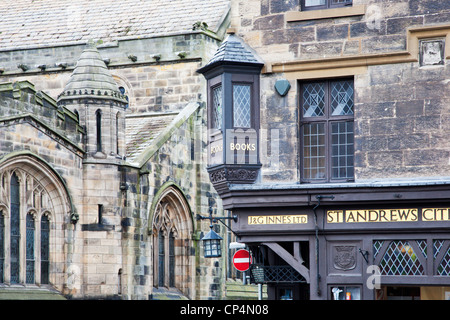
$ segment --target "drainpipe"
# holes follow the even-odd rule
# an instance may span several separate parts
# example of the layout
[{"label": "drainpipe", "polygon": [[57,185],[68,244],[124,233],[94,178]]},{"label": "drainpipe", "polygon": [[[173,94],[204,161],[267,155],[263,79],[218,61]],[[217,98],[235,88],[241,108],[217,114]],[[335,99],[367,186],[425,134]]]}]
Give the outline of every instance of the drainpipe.
[{"label": "drainpipe", "polygon": [[333,195],[330,196],[316,195],[316,198],[318,202],[313,208],[314,215],[315,231],[315,250],[316,270],[317,290],[317,295],[321,297],[320,282],[319,263],[319,243],[318,230],[319,232],[317,217],[316,209],[320,206],[320,200],[323,198],[327,198],[334,199]]}]

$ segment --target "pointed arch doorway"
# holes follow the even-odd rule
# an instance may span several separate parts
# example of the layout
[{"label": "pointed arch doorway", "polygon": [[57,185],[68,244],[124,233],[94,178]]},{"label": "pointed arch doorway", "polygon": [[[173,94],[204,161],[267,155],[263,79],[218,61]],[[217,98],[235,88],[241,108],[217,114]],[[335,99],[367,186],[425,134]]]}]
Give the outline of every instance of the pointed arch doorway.
[{"label": "pointed arch doorway", "polygon": [[153,296],[157,292],[164,292],[172,295],[180,293],[188,298],[193,298],[194,294],[195,256],[192,239],[193,229],[193,223],[191,211],[187,202],[182,192],[174,185],[169,185],[156,197],[156,201],[152,208],[151,230],[152,238],[152,251],[151,255],[153,260]]}]

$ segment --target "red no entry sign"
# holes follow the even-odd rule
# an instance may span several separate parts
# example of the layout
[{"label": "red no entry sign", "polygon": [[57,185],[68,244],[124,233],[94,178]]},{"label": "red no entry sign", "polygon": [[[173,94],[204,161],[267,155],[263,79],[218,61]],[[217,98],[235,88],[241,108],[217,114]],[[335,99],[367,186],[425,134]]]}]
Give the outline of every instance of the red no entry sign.
[{"label": "red no entry sign", "polygon": [[249,251],[242,249],[236,252],[233,257],[233,264],[235,268],[239,271],[243,272],[248,270],[252,261]]}]

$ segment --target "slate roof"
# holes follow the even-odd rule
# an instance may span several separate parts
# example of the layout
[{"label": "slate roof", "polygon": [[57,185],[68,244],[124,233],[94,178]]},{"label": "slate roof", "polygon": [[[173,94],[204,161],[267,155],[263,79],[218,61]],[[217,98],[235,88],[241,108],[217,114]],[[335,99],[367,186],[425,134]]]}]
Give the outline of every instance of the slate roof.
[{"label": "slate roof", "polygon": [[223,41],[221,45],[209,62],[198,71],[202,73],[210,69],[217,64],[226,63],[252,64],[263,65],[264,63],[262,59],[258,56],[254,50],[250,47],[241,39],[237,36],[233,34],[229,34],[227,38]]},{"label": "slate roof", "polygon": [[13,1],[0,1],[0,50],[6,50],[35,47],[73,44],[82,42],[86,43],[89,39],[102,40],[106,42],[118,40],[157,36],[191,32],[195,22],[206,22],[211,31],[216,32],[228,11],[230,0],[122,0],[118,1],[102,0],[15,0]]},{"label": "slate roof", "polygon": [[78,60],[75,68],[72,73],[70,78],[63,91],[58,98],[58,102],[65,99],[71,99],[74,97],[78,98],[83,97],[90,97],[111,99],[126,103],[126,98],[120,93],[119,88],[95,46],[92,42],[89,42]]},{"label": "slate roof", "polygon": [[129,162],[134,162],[136,157],[138,156],[151,145],[154,139],[173,121],[177,114],[166,114],[168,115],[161,114],[161,115],[134,117],[128,117],[126,120],[126,157]]}]

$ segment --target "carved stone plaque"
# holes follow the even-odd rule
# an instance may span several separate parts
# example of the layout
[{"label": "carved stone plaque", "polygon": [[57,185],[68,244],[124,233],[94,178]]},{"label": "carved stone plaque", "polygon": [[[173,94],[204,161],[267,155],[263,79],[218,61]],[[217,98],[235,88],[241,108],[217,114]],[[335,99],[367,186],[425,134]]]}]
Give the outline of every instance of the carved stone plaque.
[{"label": "carved stone plaque", "polygon": [[356,246],[343,245],[341,246],[334,246],[333,249],[333,256],[334,268],[338,269],[339,270],[351,270],[355,268],[356,266]]},{"label": "carved stone plaque", "polygon": [[444,64],[444,47],[445,47],[443,39],[432,39],[428,40],[424,40],[420,41],[420,62],[421,66],[442,65]]}]

